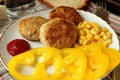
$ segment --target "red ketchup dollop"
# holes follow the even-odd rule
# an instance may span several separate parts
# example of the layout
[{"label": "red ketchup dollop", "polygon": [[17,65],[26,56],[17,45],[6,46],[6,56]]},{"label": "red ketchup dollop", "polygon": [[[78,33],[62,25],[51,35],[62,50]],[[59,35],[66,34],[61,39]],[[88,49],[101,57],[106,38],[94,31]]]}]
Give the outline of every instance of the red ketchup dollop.
[{"label": "red ketchup dollop", "polygon": [[21,53],[26,51],[30,49],[30,46],[28,42],[22,39],[16,39],[14,40],[13,40],[7,44],[7,51],[8,51],[10,55],[14,56]]}]

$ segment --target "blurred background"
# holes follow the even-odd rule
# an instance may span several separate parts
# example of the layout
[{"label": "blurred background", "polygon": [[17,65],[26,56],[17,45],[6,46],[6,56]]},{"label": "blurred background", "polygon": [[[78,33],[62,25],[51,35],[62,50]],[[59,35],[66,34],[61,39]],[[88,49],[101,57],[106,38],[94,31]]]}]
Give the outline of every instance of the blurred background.
[{"label": "blurred background", "polygon": [[[120,0],[105,0],[107,5],[107,9],[111,12],[116,14],[120,16]],[[97,0],[91,0],[95,3],[96,3]]]},{"label": "blurred background", "polygon": [[[107,4],[107,9],[113,13],[114,13],[120,16],[120,0],[105,0]],[[0,4],[4,5],[4,4],[3,0],[0,0]],[[90,0],[93,1],[95,4],[97,0]],[[112,5],[112,6],[111,7],[111,5]]]}]

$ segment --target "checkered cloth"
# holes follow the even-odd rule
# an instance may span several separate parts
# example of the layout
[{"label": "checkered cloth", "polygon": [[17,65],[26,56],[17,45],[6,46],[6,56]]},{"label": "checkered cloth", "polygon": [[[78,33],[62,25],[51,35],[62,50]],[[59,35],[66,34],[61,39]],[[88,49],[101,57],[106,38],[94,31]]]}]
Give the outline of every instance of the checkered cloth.
[{"label": "checkered cloth", "polygon": [[[120,33],[120,16],[118,16],[112,13],[110,13],[109,16],[109,18],[111,22],[110,26],[111,24],[111,27],[116,31],[114,32]],[[7,69],[4,65],[1,59],[0,60],[0,80],[15,80],[9,73]],[[36,4],[40,7],[38,7],[36,10],[36,11],[45,10],[51,9],[50,8],[43,4],[39,3]],[[97,6],[93,3],[91,3],[88,7],[88,11],[92,12],[96,7]],[[102,80],[112,80],[111,77],[111,75],[108,75],[107,77]],[[41,6],[39,6],[39,5],[40,5]]]}]

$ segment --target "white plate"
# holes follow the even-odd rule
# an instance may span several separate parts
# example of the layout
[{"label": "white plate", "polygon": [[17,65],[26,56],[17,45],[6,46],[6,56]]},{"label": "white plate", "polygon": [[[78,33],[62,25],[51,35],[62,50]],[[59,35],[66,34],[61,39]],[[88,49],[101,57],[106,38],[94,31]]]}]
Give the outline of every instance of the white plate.
[{"label": "white plate", "polygon": [[[6,45],[11,41],[17,38],[24,39],[19,33],[18,30],[18,26],[19,20],[17,21],[12,24],[10,24],[4,32],[0,40],[0,53],[2,57],[4,63],[6,66],[8,62],[12,56],[9,55],[6,49]],[[78,12],[80,13],[83,19],[87,21],[91,22],[95,21],[93,22],[97,22],[102,26],[106,26],[112,34],[112,43],[109,47],[115,48],[115,49],[119,50],[119,42],[115,33],[109,25],[104,21],[100,18],[96,16],[95,15],[88,12],[83,11],[79,10]],[[41,16],[47,18],[48,18],[48,13],[49,15],[50,10],[45,10],[47,11],[42,11],[31,14],[27,16],[23,17],[24,18],[32,16]],[[30,44],[32,48],[43,46],[40,42],[30,41],[28,41]]]}]

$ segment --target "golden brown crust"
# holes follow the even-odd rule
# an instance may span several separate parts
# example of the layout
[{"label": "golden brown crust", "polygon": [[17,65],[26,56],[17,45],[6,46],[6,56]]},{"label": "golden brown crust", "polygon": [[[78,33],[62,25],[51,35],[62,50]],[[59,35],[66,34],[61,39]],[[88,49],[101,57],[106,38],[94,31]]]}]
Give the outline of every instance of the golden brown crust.
[{"label": "golden brown crust", "polygon": [[23,19],[19,22],[18,28],[21,35],[25,38],[29,40],[39,40],[39,29],[43,23],[47,22],[48,20],[42,17],[38,16],[34,17],[31,17]]},{"label": "golden brown crust", "polygon": [[[82,6],[80,5],[76,7],[73,8],[80,10],[78,9],[85,9],[88,4],[89,4],[91,0],[85,0],[85,2]],[[53,5],[45,0],[36,0],[42,3],[47,5],[48,6],[52,8],[54,8],[59,7],[54,5]],[[72,7],[70,4],[69,7]],[[65,4],[61,5],[61,6],[65,6],[63,5]]]},{"label": "golden brown crust", "polygon": [[52,8],[56,8],[48,2],[47,2],[43,0],[37,0],[40,2],[47,5],[48,6]]},{"label": "golden brown crust", "polygon": [[50,46],[60,48],[71,47],[75,42],[77,38],[77,30],[75,25],[71,22],[70,22],[67,20],[59,18],[55,18],[55,19],[49,21],[41,26],[40,31],[40,39],[42,43],[48,46]]},{"label": "golden brown crust", "polygon": [[78,12],[76,11],[77,10],[71,7],[64,6],[60,6],[56,8],[49,13],[49,19],[59,18],[63,18],[68,20],[72,22],[76,25],[78,25],[79,22],[82,22],[82,18]]},{"label": "golden brown crust", "polygon": [[81,7],[75,8],[78,10],[82,10],[80,9],[86,10],[90,4],[91,0],[86,0],[84,5]]}]

